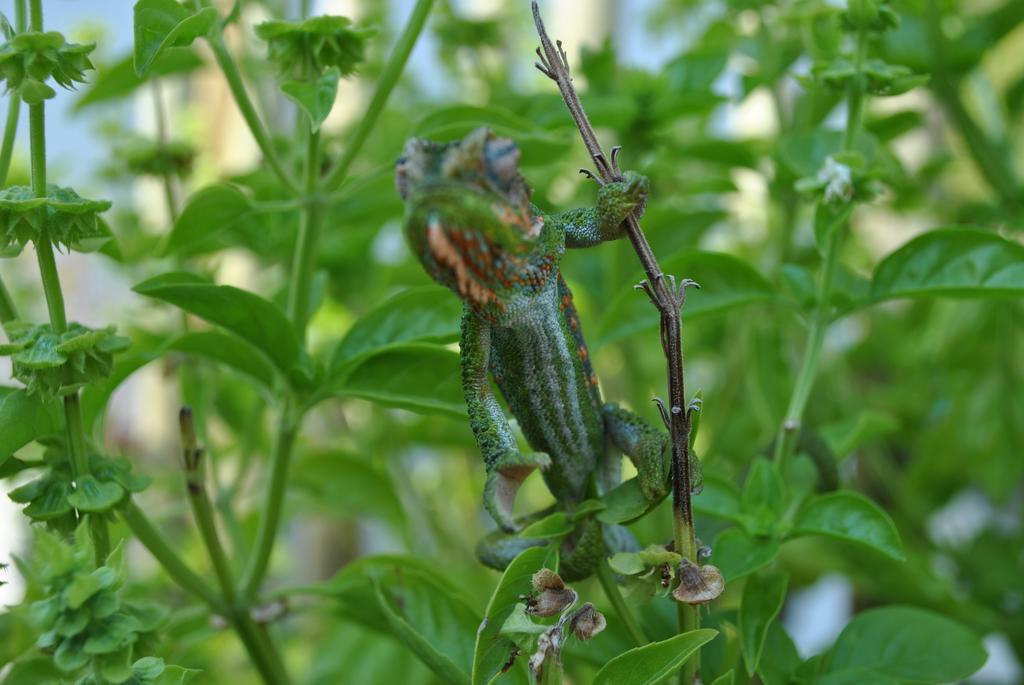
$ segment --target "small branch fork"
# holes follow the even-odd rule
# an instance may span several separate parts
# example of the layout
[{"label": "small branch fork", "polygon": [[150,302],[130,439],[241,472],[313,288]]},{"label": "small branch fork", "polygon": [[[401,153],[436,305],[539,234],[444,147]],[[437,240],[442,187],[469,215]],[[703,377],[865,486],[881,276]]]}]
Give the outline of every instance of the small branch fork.
[{"label": "small branch fork", "polygon": [[[696,545],[693,527],[689,458],[690,413],[685,410],[684,372],[680,322],[680,311],[685,302],[686,287],[699,285],[689,278],[678,282],[674,277],[663,274],[635,215],[631,215],[626,222],[627,234],[646,274],[646,279],[636,286],[647,295],[660,314],[661,341],[668,367],[670,410],[666,411],[662,402],[658,401],[662,416],[671,435],[673,504],[676,521],[682,523],[683,530],[677,532],[677,544],[683,557],[696,561]],[[567,57],[560,40],[553,44],[547,34],[536,2],[532,2],[532,11],[541,46],[537,51],[539,60],[535,67],[556,83],[594,163],[596,173],[586,169],[579,170],[600,185],[622,179],[618,159],[621,148],[617,146],[612,149],[610,158],[606,157],[573,86]]]}]

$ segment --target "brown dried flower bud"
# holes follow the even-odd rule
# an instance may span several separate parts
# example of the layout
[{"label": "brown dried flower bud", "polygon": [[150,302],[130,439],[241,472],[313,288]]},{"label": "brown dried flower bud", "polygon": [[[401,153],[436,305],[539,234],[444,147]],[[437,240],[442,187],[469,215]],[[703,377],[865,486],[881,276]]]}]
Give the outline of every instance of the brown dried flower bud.
[{"label": "brown dried flower bud", "polygon": [[570,630],[579,640],[585,641],[596,635],[604,630],[607,624],[605,618],[592,604],[588,602],[575,612],[570,620],[569,625]]},{"label": "brown dried flower bud", "polygon": [[672,593],[673,597],[678,601],[689,604],[705,604],[717,598],[724,590],[725,584],[724,579],[719,569],[712,565],[698,566],[689,560],[685,558],[681,563],[679,569],[680,584]]},{"label": "brown dried flower bud", "polygon": [[544,568],[538,571],[533,577],[532,581],[534,589],[539,593],[537,597],[531,598],[527,601],[526,612],[531,615],[548,617],[560,614],[576,602],[577,594],[570,588],[566,586],[560,576],[552,570]]}]

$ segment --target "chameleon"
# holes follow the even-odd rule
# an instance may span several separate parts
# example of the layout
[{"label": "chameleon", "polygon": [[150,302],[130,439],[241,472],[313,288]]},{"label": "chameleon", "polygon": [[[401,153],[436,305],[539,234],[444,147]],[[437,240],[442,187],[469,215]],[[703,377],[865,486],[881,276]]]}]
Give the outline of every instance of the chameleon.
[{"label": "chameleon", "polygon": [[[560,272],[559,263],[566,249],[592,247],[624,236],[624,219],[645,208],[649,179],[631,170],[621,174],[621,180],[600,185],[596,206],[546,214],[531,203],[532,190],[519,170],[520,151],[514,141],[480,127],[459,141],[443,143],[410,137],[395,167],[396,188],[405,204],[403,228],[408,244],[429,276],[463,300],[460,345],[462,384],[470,424],[485,465],[484,506],[501,529],[478,546],[478,555],[486,565],[501,569],[525,546],[548,544],[548,540],[515,538],[526,521],[512,516],[515,497],[524,479],[538,468],[560,511],[571,512],[584,500],[604,494],[620,482],[622,453],[634,462],[643,496],[654,502],[666,494],[668,483],[668,436],[625,408],[603,401],[571,292]],[[585,518],[562,543],[560,569],[566,579],[588,576],[607,549],[635,546],[624,528],[599,524],[593,517]],[[521,451],[491,384],[492,378],[532,451]]]}]

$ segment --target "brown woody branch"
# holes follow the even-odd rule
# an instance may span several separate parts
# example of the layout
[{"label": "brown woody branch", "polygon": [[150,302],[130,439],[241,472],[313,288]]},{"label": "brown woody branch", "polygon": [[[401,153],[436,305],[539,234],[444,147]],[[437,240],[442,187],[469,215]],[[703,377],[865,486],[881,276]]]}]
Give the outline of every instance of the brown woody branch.
[{"label": "brown woody branch", "polygon": [[[680,311],[685,301],[685,287],[699,284],[687,278],[677,284],[674,277],[663,274],[635,215],[631,215],[625,223],[627,234],[646,274],[646,279],[636,286],[645,292],[660,314],[661,343],[667,360],[670,408],[666,411],[659,400],[659,408],[671,435],[672,451],[671,469],[674,513],[677,524],[676,545],[682,555],[696,562],[696,545],[692,518],[689,447],[690,415],[685,409],[684,372],[680,319]],[[586,169],[580,171],[602,184],[621,180],[618,158],[620,147],[612,148],[610,159],[606,157],[572,83],[568,60],[560,40],[553,45],[545,30],[537,3],[532,2],[532,11],[541,46],[536,52],[540,60],[535,66],[556,83],[596,168],[596,175]]]}]

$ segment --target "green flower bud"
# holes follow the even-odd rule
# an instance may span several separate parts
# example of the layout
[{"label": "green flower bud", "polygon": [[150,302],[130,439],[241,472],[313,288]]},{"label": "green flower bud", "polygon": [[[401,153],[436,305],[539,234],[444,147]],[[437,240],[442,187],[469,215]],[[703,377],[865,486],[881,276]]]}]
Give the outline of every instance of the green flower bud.
[{"label": "green flower bud", "polygon": [[116,335],[114,327],[95,330],[72,322],[63,333],[57,334],[49,324],[35,325],[20,321],[10,321],[3,325],[10,342],[0,345],[0,355],[11,356],[14,377],[25,384],[28,393],[48,397],[67,395],[92,382],[109,376],[113,367],[113,354],[127,349],[131,343],[128,338]]},{"label": "green flower bud", "polygon": [[50,240],[69,249],[81,251],[93,251],[109,240],[111,235],[97,221],[97,214],[111,207],[109,202],[83,199],[72,189],[50,184],[47,189],[47,197],[37,197],[27,186],[11,186],[0,191],[0,250],[16,246],[20,250],[27,242],[39,240],[44,226]]},{"label": "green flower bud", "polygon": [[256,27],[257,34],[268,43],[270,59],[277,63],[283,73],[298,79],[317,78],[333,66],[343,75],[351,74],[364,59],[366,40],[377,33],[374,29],[354,26],[347,17],[326,15],[311,18],[301,22],[273,21],[264,22]]},{"label": "green flower bud", "polygon": [[36,104],[54,96],[55,92],[45,82],[51,78],[58,84],[67,89],[74,89],[75,83],[85,82],[84,72],[94,68],[87,56],[96,46],[67,43],[63,35],[57,32],[25,32],[14,35],[6,25],[3,33],[9,38],[0,48],[0,80],[6,82],[8,90],[17,93],[27,104]]}]

